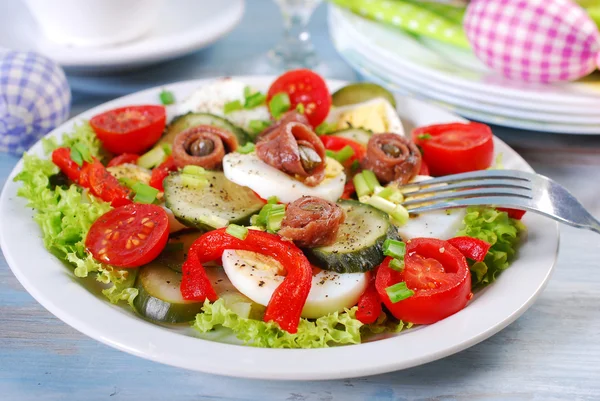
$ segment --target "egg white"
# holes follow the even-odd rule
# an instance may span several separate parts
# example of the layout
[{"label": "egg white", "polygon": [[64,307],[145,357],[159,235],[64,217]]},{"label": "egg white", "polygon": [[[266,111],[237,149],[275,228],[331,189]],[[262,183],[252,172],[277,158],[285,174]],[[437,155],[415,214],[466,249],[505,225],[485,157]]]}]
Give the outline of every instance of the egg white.
[{"label": "egg white", "polygon": [[[283,269],[279,262],[270,257],[249,251],[231,250],[225,250],[222,257],[223,268],[229,279],[236,289],[256,303],[267,306],[275,290],[283,281],[285,277],[278,273]],[[366,288],[368,282],[366,273],[350,273],[342,274],[326,271],[322,271],[313,277],[311,288],[301,315],[306,318],[316,318],[354,306]]]},{"label": "egg white", "polygon": [[[434,238],[446,240],[455,236],[458,231],[461,227],[466,213],[465,209],[448,209],[423,213],[416,216],[411,216],[406,224],[398,227],[398,231],[401,237],[406,240],[419,237]],[[433,178],[434,177],[419,175],[410,182],[418,182]]]},{"label": "egg white", "polygon": [[236,184],[249,187],[261,197],[265,199],[276,195],[280,202],[289,203],[304,196],[315,196],[335,203],[343,193],[346,179],[345,173],[341,171],[332,178],[327,178],[317,186],[312,187],[306,185],[283,172],[265,163],[254,152],[248,154],[230,153],[223,158],[223,170],[226,178]]},{"label": "egg white", "polygon": [[227,114],[224,113],[224,107],[226,103],[233,101],[238,100],[243,104],[245,99],[244,94],[244,90],[248,85],[243,82],[228,78],[223,78],[210,83],[199,88],[191,95],[179,105],[178,110],[179,114],[185,114],[189,112],[201,112],[208,113],[223,117],[240,127],[248,130],[250,120],[270,120],[270,115],[266,106],[260,106],[252,109],[235,111]]},{"label": "egg white", "polygon": [[[365,102],[344,106],[332,108],[325,121],[331,124],[339,124],[340,116],[348,111],[358,109],[365,106],[380,103],[384,104],[386,126],[388,127],[388,132],[396,133],[404,136],[405,134],[402,122],[393,106],[384,98],[378,97]],[[354,128],[360,128],[359,126]]]}]

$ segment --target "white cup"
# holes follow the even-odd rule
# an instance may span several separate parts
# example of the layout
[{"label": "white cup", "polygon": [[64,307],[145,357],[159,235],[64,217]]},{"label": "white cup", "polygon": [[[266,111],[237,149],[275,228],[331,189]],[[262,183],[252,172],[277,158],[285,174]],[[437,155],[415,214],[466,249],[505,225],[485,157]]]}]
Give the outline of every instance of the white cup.
[{"label": "white cup", "polygon": [[47,37],[54,42],[64,45],[83,47],[94,47],[109,46],[134,40],[147,33],[158,19],[164,0],[25,0],[30,11]]}]

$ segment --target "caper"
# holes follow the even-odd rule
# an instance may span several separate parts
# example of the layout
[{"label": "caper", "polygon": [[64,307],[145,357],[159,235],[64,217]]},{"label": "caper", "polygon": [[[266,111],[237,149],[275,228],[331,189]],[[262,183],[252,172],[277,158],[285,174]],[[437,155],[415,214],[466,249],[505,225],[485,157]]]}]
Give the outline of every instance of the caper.
[{"label": "caper", "polygon": [[308,146],[299,145],[299,154],[302,165],[304,169],[308,172],[313,169],[321,163],[322,159],[314,149]]},{"label": "caper", "polygon": [[383,144],[381,148],[385,154],[386,153],[389,156],[396,158],[402,155],[401,149],[397,146],[392,144]]},{"label": "caper", "polygon": [[199,138],[190,144],[188,151],[189,154],[193,156],[206,156],[212,153],[214,149],[214,142],[210,139],[203,138]]}]

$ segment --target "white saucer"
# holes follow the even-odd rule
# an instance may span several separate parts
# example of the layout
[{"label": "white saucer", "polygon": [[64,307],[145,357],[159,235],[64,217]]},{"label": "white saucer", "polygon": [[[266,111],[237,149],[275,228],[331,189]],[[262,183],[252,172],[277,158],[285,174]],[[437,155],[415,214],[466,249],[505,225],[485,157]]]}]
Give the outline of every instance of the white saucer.
[{"label": "white saucer", "polygon": [[240,20],[244,12],[244,0],[171,0],[165,3],[165,7],[157,24],[147,35],[138,40],[111,47],[93,48],[68,47],[52,43],[44,37],[23,3],[19,1],[8,1],[0,2],[0,46],[17,50],[33,50],[49,57],[67,69],[89,72],[103,72],[130,69],[178,57],[208,46],[232,30]]}]

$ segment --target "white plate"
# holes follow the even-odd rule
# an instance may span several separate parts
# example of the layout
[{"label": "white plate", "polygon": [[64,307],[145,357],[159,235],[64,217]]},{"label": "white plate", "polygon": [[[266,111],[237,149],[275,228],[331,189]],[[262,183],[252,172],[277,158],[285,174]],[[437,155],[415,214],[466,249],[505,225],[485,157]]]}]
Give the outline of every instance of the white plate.
[{"label": "white plate", "polygon": [[63,67],[91,72],[129,69],[167,60],[193,52],[209,45],[232,30],[240,20],[244,11],[244,0],[172,0],[167,2],[155,27],[145,37],[117,46],[93,48],[70,47],[54,44],[44,37],[23,3],[19,1],[0,2],[0,46],[18,50],[34,50],[53,59]]},{"label": "white plate", "polygon": [[517,108],[511,108],[465,98],[460,95],[455,96],[437,88],[432,88],[427,80],[410,73],[394,68],[382,61],[380,56],[365,43],[360,43],[363,39],[359,37],[353,37],[347,30],[341,29],[337,24],[330,20],[330,33],[334,45],[342,57],[357,70],[371,79],[379,81],[393,91],[406,95],[410,95],[428,101],[433,101],[442,106],[467,117],[490,123],[518,128],[548,132],[580,134],[600,134],[600,116],[572,115],[561,113],[543,113]]},{"label": "white plate", "polygon": [[[440,44],[432,45],[433,41],[421,41],[399,30],[366,19],[340,8],[330,6],[331,20],[344,21],[346,27],[369,41],[369,45],[383,55],[383,61],[397,69],[404,69],[431,81],[457,87],[490,95],[522,100],[527,102],[556,103],[581,107],[596,112],[600,106],[600,83],[583,81],[545,85],[506,79],[488,70],[469,52],[462,51]],[[440,50],[446,48],[445,52]]]},{"label": "white plate", "polygon": [[[90,292],[75,279],[67,268],[45,250],[39,237],[39,228],[33,220],[24,200],[16,196],[18,185],[11,180],[23,165],[19,162],[10,176],[0,198],[0,242],[6,259],[14,274],[31,295],[52,313],[78,330],[106,344],[138,356],[179,367],[211,373],[252,378],[309,380],[342,378],[368,375],[412,367],[450,355],[486,339],[511,323],[530,307],[545,286],[553,269],[558,249],[558,224],[529,212],[523,220],[530,230],[516,262],[494,284],[478,294],[463,311],[433,325],[420,327],[389,338],[358,345],[310,350],[264,349],[213,342],[184,335],[179,331],[146,322],[126,309],[114,306]],[[397,97],[398,110],[408,130],[416,126],[462,120],[448,112],[412,99]],[[56,136],[70,130],[74,123],[111,108],[133,104],[155,103],[162,87],[148,90],[120,98],[90,110],[71,120],[48,135]],[[503,154],[506,167],[532,171],[527,163],[503,142],[495,138],[496,151]],[[207,80],[181,82],[167,87],[178,99],[183,99]],[[244,81],[265,91],[273,77],[239,77]],[[41,143],[37,143],[30,151],[41,155]],[[339,87],[344,82],[328,81],[331,89]]]},{"label": "white plate", "polygon": [[[433,80],[417,73],[401,68],[397,68],[385,59],[385,55],[377,47],[373,46],[371,40],[360,35],[356,31],[344,18],[336,18],[335,12],[329,12],[329,19],[330,33],[339,51],[346,52],[355,52],[364,58],[362,64],[376,64],[380,70],[385,71],[385,75],[399,82],[406,82],[416,84],[422,92],[441,101],[483,112],[521,119],[568,124],[600,124],[600,116],[597,108],[588,108],[578,105],[537,102],[500,96],[464,88],[455,84],[447,84]],[[463,49],[457,49],[458,53],[466,53]],[[430,47],[441,46],[431,42]]]}]

